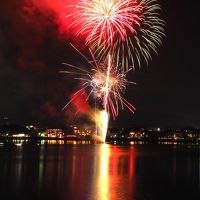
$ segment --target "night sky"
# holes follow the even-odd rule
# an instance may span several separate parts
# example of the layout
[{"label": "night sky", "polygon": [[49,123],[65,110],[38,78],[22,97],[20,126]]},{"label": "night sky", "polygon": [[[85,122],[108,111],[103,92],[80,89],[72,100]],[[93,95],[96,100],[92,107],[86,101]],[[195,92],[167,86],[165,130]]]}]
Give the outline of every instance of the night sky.
[{"label": "night sky", "polygon": [[[33,1],[23,0],[19,1],[13,0],[1,0],[0,13],[0,113],[1,123],[3,123],[3,118],[8,117],[10,122],[21,124],[33,124],[43,126],[54,126],[76,124],[88,124],[90,123],[86,116],[76,113],[74,108],[69,108],[61,112],[62,107],[66,104],[69,99],[69,95],[77,89],[78,83],[69,76],[59,73],[59,70],[63,70],[67,69],[61,63],[66,62],[81,66],[85,65],[83,59],[70,47],[69,42],[74,41],[74,36],[70,31],[66,31],[67,23],[65,5],[76,1],[70,0],[60,0],[55,2],[48,0],[37,0]],[[153,60],[148,66],[144,65],[133,73],[128,77],[138,85],[129,86],[125,94],[126,99],[131,102],[138,109],[134,115],[127,110],[121,110],[117,120],[110,120],[110,126],[123,126],[127,127],[142,126],[179,127],[193,126],[200,129],[200,97],[199,88],[200,84],[199,71],[199,23],[200,15],[198,3],[191,2],[184,0],[162,0],[161,3],[163,12],[162,16],[166,22],[166,38],[163,39],[163,45],[158,48],[158,55],[153,55]]]}]

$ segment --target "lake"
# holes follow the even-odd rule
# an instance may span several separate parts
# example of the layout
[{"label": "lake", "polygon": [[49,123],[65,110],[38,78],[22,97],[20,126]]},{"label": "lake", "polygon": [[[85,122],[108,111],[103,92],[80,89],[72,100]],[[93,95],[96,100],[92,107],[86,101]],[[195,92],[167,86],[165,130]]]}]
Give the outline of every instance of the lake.
[{"label": "lake", "polygon": [[192,144],[185,145],[171,144],[133,144],[127,145],[105,144],[91,144],[88,142],[79,143],[75,142],[68,143],[51,141],[47,143],[43,141],[39,143],[12,143],[0,142],[0,199],[33,200],[130,200],[192,200],[200,199],[200,146]]}]

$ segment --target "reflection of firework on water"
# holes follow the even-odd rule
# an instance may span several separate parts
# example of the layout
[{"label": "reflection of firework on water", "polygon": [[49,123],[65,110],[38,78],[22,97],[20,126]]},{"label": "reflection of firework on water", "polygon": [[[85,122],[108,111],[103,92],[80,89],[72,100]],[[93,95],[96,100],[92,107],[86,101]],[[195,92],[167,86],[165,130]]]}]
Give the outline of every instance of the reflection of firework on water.
[{"label": "reflection of firework on water", "polygon": [[77,34],[80,34],[86,36],[86,44],[90,46],[94,51],[96,56],[100,59],[105,59],[110,51],[114,60],[127,70],[130,66],[134,67],[139,66],[142,58],[148,63],[151,58],[151,52],[156,52],[157,47],[161,44],[162,37],[164,36],[164,21],[160,19],[160,13],[161,9],[156,0],[82,0],[76,7],[77,11],[72,16],[74,21],[71,25],[79,27]]},{"label": "reflection of firework on water", "polygon": [[111,113],[114,119],[118,115],[118,111],[121,106],[122,110],[126,106],[130,111],[134,113],[135,109],[133,105],[124,98],[122,96],[128,84],[136,84],[127,80],[126,76],[126,72],[122,72],[118,65],[117,67],[112,60],[110,54],[105,62],[98,63],[94,59],[93,62],[89,62],[92,66],[92,70],[88,71],[78,67],[70,64],[64,63],[63,64],[70,68],[68,70],[60,72],[64,73],[68,73],[76,75],[79,75],[79,77],[74,78],[82,82],[82,88],[79,89],[65,106],[63,109],[67,107],[77,96],[82,94],[86,90],[90,91],[88,93],[87,100],[92,97],[97,101],[101,103],[106,112]]}]

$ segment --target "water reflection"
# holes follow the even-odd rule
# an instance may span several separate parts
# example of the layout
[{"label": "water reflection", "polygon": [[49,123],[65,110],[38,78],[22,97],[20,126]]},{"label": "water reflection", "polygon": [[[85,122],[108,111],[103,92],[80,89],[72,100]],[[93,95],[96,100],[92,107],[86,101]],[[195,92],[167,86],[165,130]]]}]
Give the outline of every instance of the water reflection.
[{"label": "water reflection", "polygon": [[98,191],[96,191],[96,192],[100,198],[100,199],[104,200],[108,200],[109,198],[109,179],[108,180],[109,174],[109,161],[110,163],[109,156],[110,150],[108,146],[109,145],[104,144],[100,146],[100,152],[99,167],[98,185]]},{"label": "water reflection", "polygon": [[132,200],[189,199],[195,199],[199,195],[200,187],[200,160],[199,147],[195,146],[190,146],[144,145],[139,145],[121,146],[105,144],[101,145],[94,144],[86,145],[78,144],[60,145],[58,141],[54,144],[49,145],[46,141],[44,144],[22,142],[22,146],[4,144],[0,149],[0,193],[10,199],[32,199],[36,200],[47,199],[66,200],[70,199],[103,200],[117,199],[124,200],[134,199]]},{"label": "water reflection", "polygon": [[[37,143],[39,145],[49,144],[53,145],[57,144],[55,145],[73,144],[73,145],[76,144],[91,144],[92,142],[88,140],[85,141],[83,140],[78,141],[74,140],[62,140],[64,139],[58,140],[59,139],[52,140],[54,139],[46,140],[39,140],[31,141],[27,139],[16,139],[12,140],[9,140],[5,142],[7,143],[11,143],[17,146],[22,146],[23,144],[27,144],[31,142]],[[3,146],[4,144],[4,142],[0,142],[0,146]]]}]

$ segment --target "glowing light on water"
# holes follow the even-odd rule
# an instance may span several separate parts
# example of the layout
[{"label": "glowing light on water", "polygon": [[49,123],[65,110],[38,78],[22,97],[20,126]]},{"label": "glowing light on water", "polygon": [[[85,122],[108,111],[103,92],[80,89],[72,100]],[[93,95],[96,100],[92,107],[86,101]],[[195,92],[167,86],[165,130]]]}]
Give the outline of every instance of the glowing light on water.
[{"label": "glowing light on water", "polygon": [[100,199],[103,200],[108,200],[109,198],[109,164],[110,150],[108,145],[106,144],[102,144],[100,150],[100,160],[99,165],[100,163],[99,170],[98,187],[99,187]]}]

